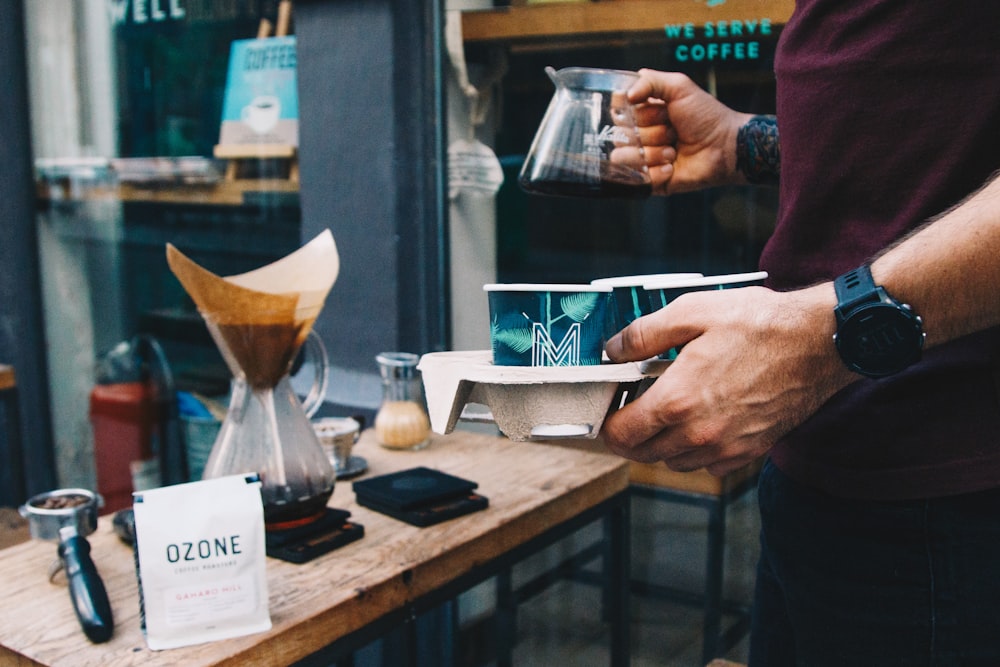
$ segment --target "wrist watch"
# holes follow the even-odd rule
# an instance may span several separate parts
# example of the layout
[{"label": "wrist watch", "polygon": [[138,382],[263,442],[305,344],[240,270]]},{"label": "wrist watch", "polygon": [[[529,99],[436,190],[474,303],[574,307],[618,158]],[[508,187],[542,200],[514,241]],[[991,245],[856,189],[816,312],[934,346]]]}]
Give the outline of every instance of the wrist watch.
[{"label": "wrist watch", "polygon": [[835,309],[837,328],[834,341],[839,354],[850,370],[871,378],[882,378],[898,372],[919,360],[925,337],[921,318],[913,312],[910,306],[895,299],[881,286],[875,285],[868,264],[837,277],[834,283],[838,303]]}]

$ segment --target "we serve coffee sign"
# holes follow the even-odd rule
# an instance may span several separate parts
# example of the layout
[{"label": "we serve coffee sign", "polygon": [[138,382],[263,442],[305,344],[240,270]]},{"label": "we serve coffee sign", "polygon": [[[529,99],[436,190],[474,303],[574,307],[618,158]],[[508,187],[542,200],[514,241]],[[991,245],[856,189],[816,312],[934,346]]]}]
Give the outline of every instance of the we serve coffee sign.
[{"label": "we serve coffee sign", "polygon": [[710,8],[719,8],[720,18],[697,23],[693,22],[668,23],[664,27],[664,34],[669,43],[673,57],[679,63],[751,61],[760,59],[766,50],[762,45],[777,35],[776,22],[771,17],[723,18],[724,9],[739,9],[740,0],[712,0],[694,0]]}]

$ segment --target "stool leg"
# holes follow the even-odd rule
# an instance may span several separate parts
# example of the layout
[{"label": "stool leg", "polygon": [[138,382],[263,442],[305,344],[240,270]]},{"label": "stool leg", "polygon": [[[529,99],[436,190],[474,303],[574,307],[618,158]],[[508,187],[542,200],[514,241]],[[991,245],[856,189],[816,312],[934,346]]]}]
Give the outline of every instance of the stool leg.
[{"label": "stool leg", "polygon": [[722,604],[722,599],[726,522],[726,501],[722,497],[710,507],[707,538],[706,579],[703,630],[703,664],[706,664],[716,657],[720,647]]}]

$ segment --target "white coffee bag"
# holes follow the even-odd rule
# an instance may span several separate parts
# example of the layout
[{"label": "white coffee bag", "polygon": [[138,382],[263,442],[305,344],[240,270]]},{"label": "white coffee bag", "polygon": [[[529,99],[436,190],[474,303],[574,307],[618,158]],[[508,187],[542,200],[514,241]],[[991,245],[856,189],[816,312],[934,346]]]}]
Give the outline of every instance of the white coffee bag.
[{"label": "white coffee bag", "polygon": [[261,632],[271,627],[268,604],[264,520],[259,480],[255,476],[235,475],[154,489],[134,494],[134,507],[138,572],[145,633],[149,649],[161,650]]}]

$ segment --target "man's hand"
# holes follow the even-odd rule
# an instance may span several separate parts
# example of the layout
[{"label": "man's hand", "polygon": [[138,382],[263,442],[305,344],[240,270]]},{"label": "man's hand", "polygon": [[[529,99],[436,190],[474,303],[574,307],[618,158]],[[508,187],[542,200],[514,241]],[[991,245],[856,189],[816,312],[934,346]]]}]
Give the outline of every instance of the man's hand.
[{"label": "man's hand", "polygon": [[606,443],[615,453],[640,462],[664,461],[673,470],[690,471],[705,467],[715,476],[730,472],[765,454],[777,440],[816,411],[831,395],[857,378],[840,361],[833,344],[835,295],[830,283],[798,292],[779,293],[760,287],[686,293],[661,310],[637,320],[607,343],[607,353],[614,362],[648,359],[672,347],[684,345],[678,357],[644,394],[607,418],[601,431]]},{"label": "man's hand", "polygon": [[687,75],[644,69],[639,71],[640,78],[628,92],[628,99],[635,106],[636,120],[655,194],[665,195],[691,191],[710,186],[743,182],[736,169],[736,137],[740,127],[753,116],[733,111],[699,87]]}]

